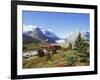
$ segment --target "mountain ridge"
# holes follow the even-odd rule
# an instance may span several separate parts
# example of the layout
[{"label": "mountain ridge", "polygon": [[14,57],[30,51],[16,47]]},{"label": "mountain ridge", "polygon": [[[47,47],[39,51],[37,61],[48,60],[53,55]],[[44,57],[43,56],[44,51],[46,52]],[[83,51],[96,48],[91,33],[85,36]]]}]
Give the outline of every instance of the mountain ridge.
[{"label": "mountain ridge", "polygon": [[55,43],[55,41],[59,39],[55,34],[55,33],[52,32],[45,29],[45,33],[41,28],[37,27],[38,28],[34,28],[34,30],[25,32],[23,32],[23,34],[31,37],[37,39],[41,41],[46,41],[51,43]]},{"label": "mountain ridge", "polygon": [[73,32],[70,34],[69,35],[65,40],[65,42],[75,42],[75,41],[77,38],[80,32],[81,33],[81,37],[85,40],[88,40],[89,42],[90,38],[90,32],[88,31],[76,31],[74,32]]}]

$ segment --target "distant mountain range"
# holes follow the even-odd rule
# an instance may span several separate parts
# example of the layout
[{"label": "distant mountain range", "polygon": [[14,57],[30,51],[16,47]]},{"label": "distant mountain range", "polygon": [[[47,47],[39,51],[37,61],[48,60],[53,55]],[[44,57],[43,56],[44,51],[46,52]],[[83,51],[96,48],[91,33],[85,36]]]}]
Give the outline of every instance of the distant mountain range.
[{"label": "distant mountain range", "polygon": [[65,40],[65,42],[75,42],[75,41],[77,38],[79,34],[80,33],[81,33],[81,37],[85,40],[89,41],[90,39],[90,32],[88,31],[75,31],[77,32],[73,32],[70,34],[69,35]]},{"label": "distant mountain range", "polygon": [[[56,34],[50,31],[45,29],[45,30],[42,30],[41,28],[37,27],[37,28],[35,28],[32,31],[23,32],[23,42],[26,42],[27,43],[27,42],[30,42],[32,39],[35,39],[38,40],[38,42],[43,42],[43,41],[50,42],[50,43],[55,43],[56,40],[59,40],[60,38],[55,35]],[[33,42],[36,42],[33,40]],[[28,37],[29,37],[29,40]],[[28,36],[26,37],[26,36]],[[31,39],[31,40],[30,39]]]},{"label": "distant mountain range", "polygon": [[38,43],[43,42],[56,43],[56,42],[61,43],[59,42],[63,43],[61,42],[67,42],[67,43],[71,42],[72,43],[73,41],[74,43],[77,38],[80,32],[82,37],[82,38],[88,41],[89,41],[90,37],[90,32],[88,31],[76,31],[69,34],[68,37],[66,35],[65,38],[60,38],[56,35],[55,34],[55,33],[49,30],[43,28],[35,27],[37,28],[33,28],[33,29],[29,31],[23,32],[23,42],[26,43],[31,43],[29,42]]}]

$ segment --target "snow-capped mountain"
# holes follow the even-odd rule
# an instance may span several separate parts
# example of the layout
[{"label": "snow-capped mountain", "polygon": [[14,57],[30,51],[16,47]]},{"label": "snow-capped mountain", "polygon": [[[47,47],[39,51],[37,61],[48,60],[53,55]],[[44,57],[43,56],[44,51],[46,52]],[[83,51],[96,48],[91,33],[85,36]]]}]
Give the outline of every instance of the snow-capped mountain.
[{"label": "snow-capped mountain", "polygon": [[36,28],[32,31],[23,32],[23,34],[28,36],[32,38],[34,38],[38,40],[43,41],[47,39],[47,38],[42,32],[40,28]]},{"label": "snow-capped mountain", "polygon": [[87,40],[90,40],[90,32],[88,31],[83,31],[82,33],[83,37]]},{"label": "snow-capped mountain", "polygon": [[86,40],[89,41],[90,36],[90,32],[88,31],[75,31],[77,32],[73,32],[69,34],[69,35],[65,40],[65,42],[75,42],[75,41],[77,38],[79,34],[80,33],[81,33],[81,37]]},{"label": "snow-capped mountain", "polygon": [[55,37],[56,36],[55,33],[50,30],[42,28],[41,30],[45,36],[46,35],[48,37]]},{"label": "snow-capped mountain", "polygon": [[50,40],[59,40],[60,38],[58,36],[57,37],[55,33],[49,30],[45,29],[41,31],[43,32],[43,34]]},{"label": "snow-capped mountain", "polygon": [[59,39],[55,34],[55,33],[52,32],[48,30],[41,28],[37,27],[35,28],[31,31],[23,32],[23,34],[31,37],[37,39],[41,41],[45,41],[54,43],[55,41]]}]

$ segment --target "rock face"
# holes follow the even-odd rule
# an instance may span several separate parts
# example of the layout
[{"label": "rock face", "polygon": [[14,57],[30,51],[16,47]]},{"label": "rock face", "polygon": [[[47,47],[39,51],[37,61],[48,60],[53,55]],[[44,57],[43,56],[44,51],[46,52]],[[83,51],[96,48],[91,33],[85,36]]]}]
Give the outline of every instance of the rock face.
[{"label": "rock face", "polygon": [[42,41],[42,40],[46,40],[47,38],[46,37],[42,32],[40,28],[36,28],[36,29],[33,30],[35,31],[32,31],[31,37],[35,38]]}]

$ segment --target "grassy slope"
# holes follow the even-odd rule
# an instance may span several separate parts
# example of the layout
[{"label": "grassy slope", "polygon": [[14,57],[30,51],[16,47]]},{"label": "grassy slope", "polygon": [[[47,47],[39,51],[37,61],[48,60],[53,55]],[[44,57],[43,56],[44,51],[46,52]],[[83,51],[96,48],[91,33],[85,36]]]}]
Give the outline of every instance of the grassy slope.
[{"label": "grassy slope", "polygon": [[51,60],[47,60],[47,58],[45,56],[43,57],[34,56],[34,57],[28,60],[23,60],[23,68],[37,68],[52,67],[60,67],[75,66],[81,66],[85,65],[83,66],[89,65],[89,62],[81,62],[78,60],[82,59],[78,56],[79,52],[78,54],[75,50],[66,50],[68,51],[63,51],[57,54],[52,55],[52,59]]}]

